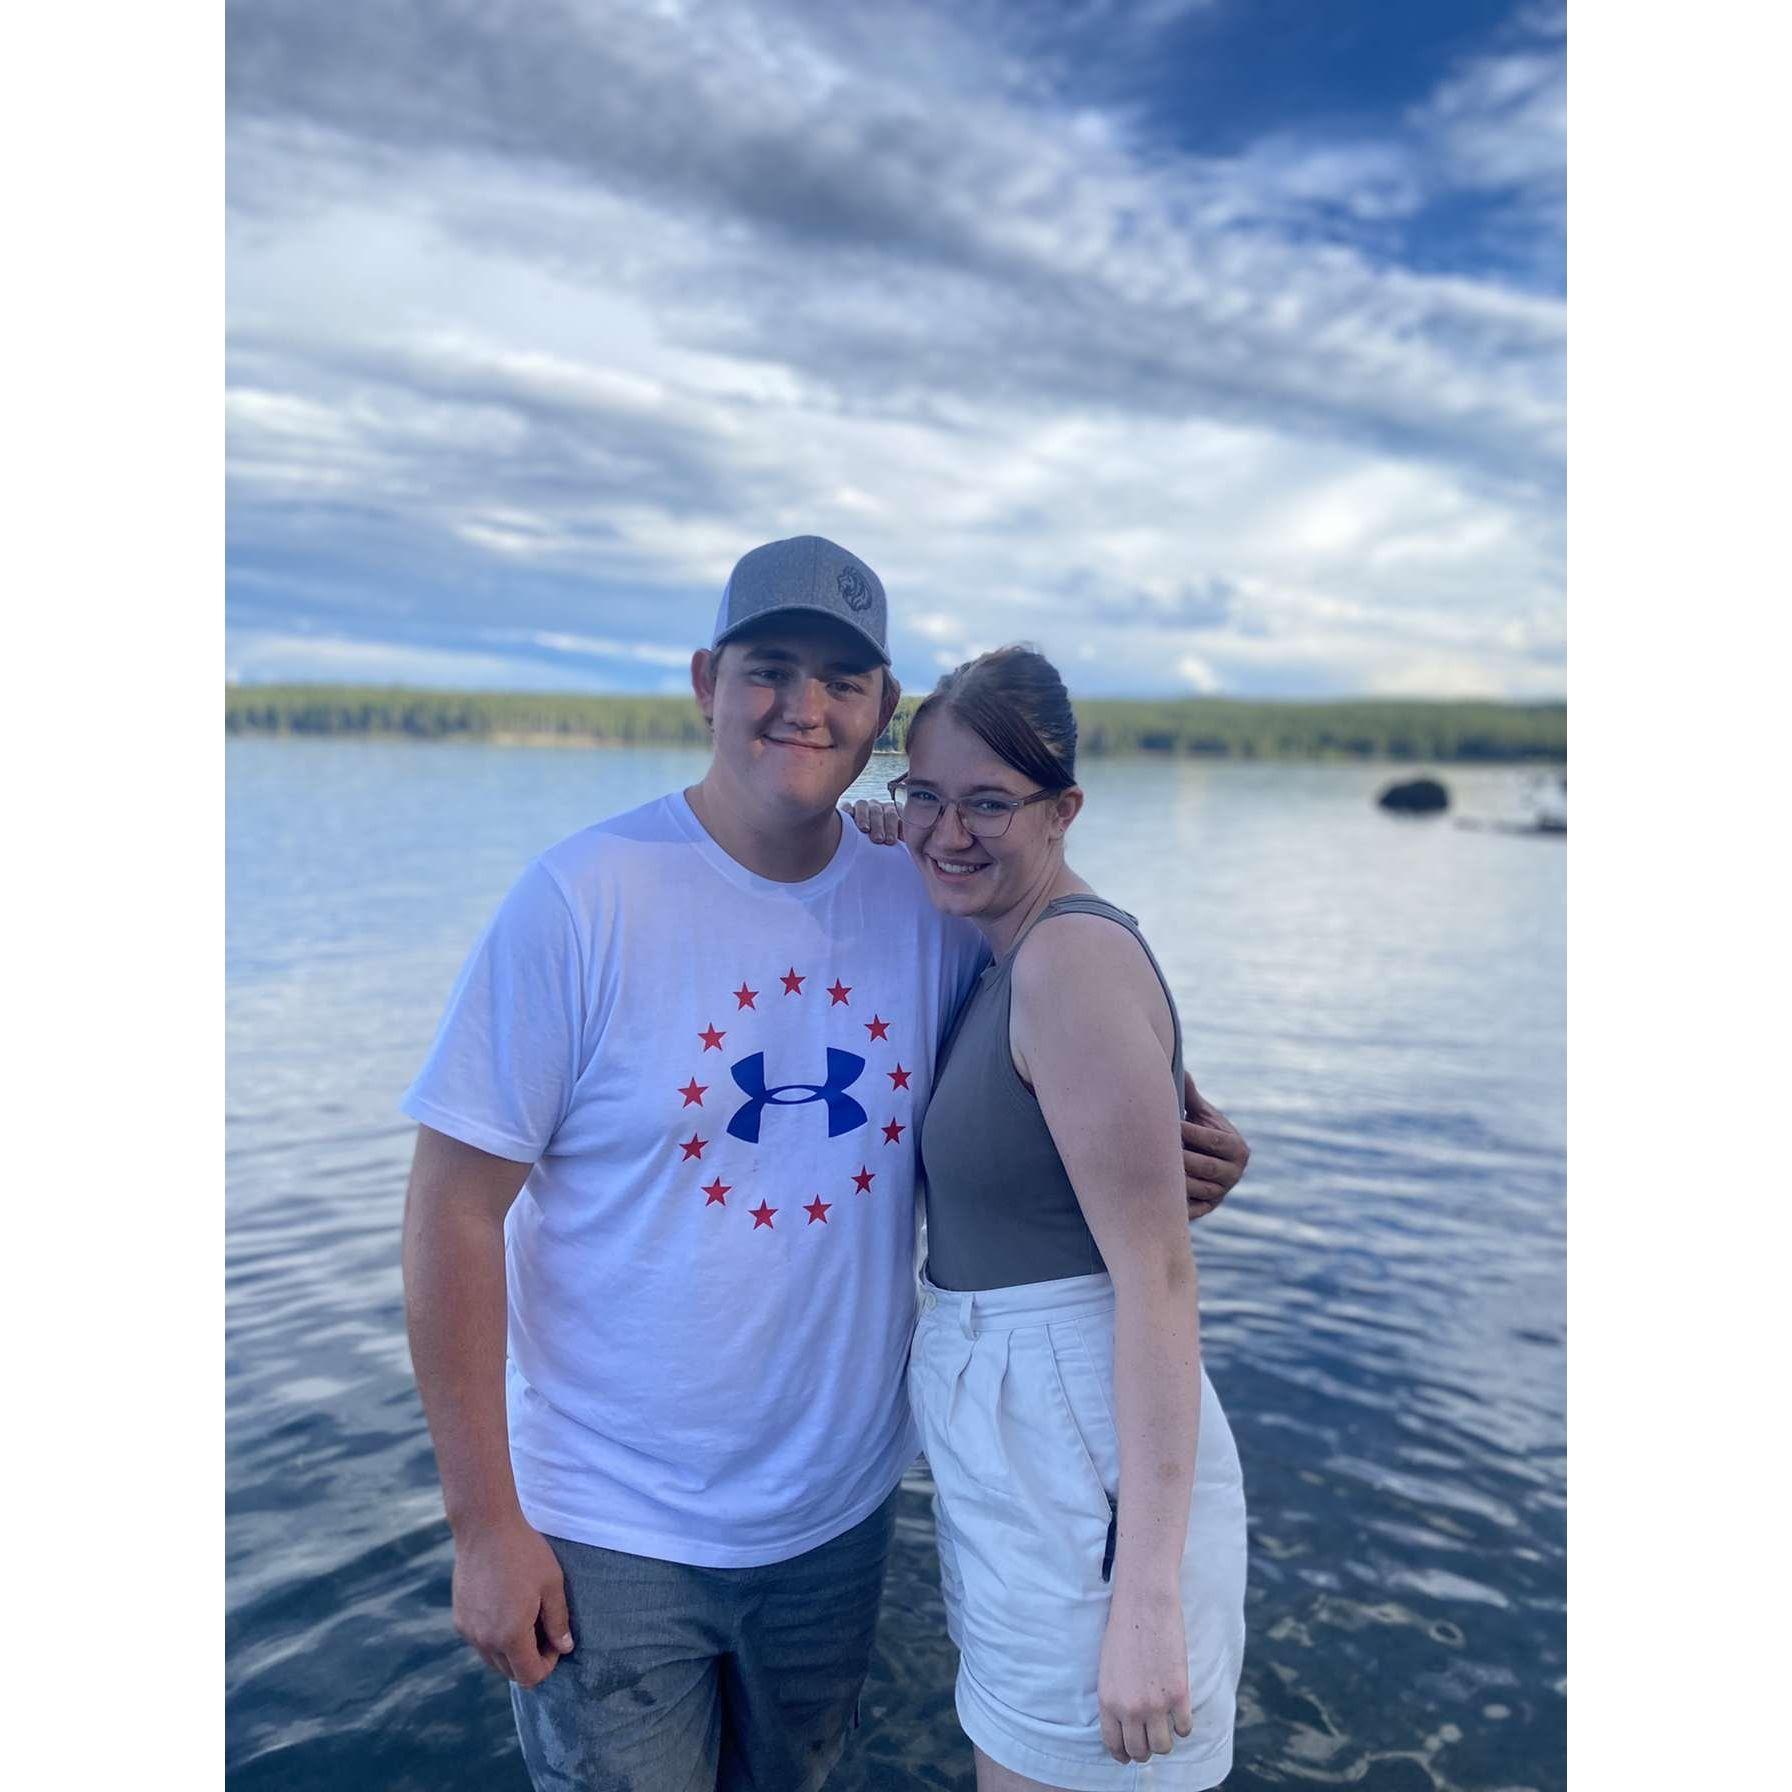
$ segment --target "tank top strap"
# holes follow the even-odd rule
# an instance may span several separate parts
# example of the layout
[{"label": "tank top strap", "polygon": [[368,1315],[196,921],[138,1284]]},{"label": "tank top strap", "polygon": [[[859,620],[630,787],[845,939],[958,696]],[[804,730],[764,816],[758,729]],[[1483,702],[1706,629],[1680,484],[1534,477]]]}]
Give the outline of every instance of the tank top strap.
[{"label": "tank top strap", "polygon": [[1073,893],[1054,900],[1038,915],[994,969],[1004,979],[1011,976],[1013,963],[1021,945],[1039,922],[1056,915],[1075,913],[1094,914],[1113,921],[1131,933],[1146,956],[1163,991],[1172,1020],[1174,1048],[1172,1070],[1180,1101],[1184,1077],[1183,1036],[1176,1002],[1160,963],[1141,930],[1136,917],[1112,902],[1089,893]]}]

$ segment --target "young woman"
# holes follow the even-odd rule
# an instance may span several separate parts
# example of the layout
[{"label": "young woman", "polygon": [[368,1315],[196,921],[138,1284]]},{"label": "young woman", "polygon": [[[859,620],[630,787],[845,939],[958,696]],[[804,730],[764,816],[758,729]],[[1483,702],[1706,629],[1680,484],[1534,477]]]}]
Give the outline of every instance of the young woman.
[{"label": "young woman", "polygon": [[979,1792],[1024,1788],[1215,1787],[1228,1772],[1244,1634],[1245,1506],[1235,1442],[1200,1361],[1196,1292],[1181,1161],[1182,1040],[1170,991],[1133,918],[1096,895],[1065,861],[1065,839],[1084,801],[1075,781],[1075,722],[1062,680],[1039,653],[1010,647],[965,664],[943,679],[910,723],[907,774],[893,785],[905,840],[938,907],[974,920],[996,956],[954,1025],[923,1122],[928,1252],[909,1388],[934,1481],[943,1591],[960,1660],[956,1708],[976,1751]]}]

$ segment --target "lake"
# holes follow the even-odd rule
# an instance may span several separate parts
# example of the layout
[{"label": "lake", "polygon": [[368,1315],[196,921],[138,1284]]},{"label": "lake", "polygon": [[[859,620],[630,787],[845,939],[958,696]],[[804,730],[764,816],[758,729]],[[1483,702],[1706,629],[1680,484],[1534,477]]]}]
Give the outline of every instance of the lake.
[{"label": "lake", "polygon": [[[1098,889],[1138,915],[1176,992],[1196,1080],[1253,1145],[1241,1189],[1197,1230],[1205,1361],[1236,1433],[1250,1506],[1249,1637],[1230,1789],[1343,1784],[1379,1792],[1550,1792],[1565,1785],[1564,843],[1388,817],[1373,806],[1386,766],[1092,760],[1070,860]],[[574,829],[701,776],[701,753],[312,739],[228,742],[227,1260],[227,1758],[233,1787],[526,1792],[503,1687],[454,1636],[449,1617],[450,1544],[404,1337],[398,1232],[413,1130],[394,1105],[420,1062],[463,954],[526,859]],[[969,1750],[955,1725],[923,1467],[908,1476],[864,1723],[829,1788],[973,1787]],[[1513,770],[1447,769],[1461,811],[1509,814],[1524,780]]]}]

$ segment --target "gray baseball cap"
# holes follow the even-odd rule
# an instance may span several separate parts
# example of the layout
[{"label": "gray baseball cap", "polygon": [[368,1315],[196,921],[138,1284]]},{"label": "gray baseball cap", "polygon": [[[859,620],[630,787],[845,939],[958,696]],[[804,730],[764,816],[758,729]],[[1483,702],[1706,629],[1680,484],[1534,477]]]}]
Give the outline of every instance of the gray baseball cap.
[{"label": "gray baseball cap", "polygon": [[780,614],[820,613],[843,623],[866,642],[882,664],[888,665],[886,593],[879,578],[866,563],[834,542],[815,536],[801,536],[764,544],[743,556],[736,564],[724,588],[711,643],[713,649],[751,625]]}]

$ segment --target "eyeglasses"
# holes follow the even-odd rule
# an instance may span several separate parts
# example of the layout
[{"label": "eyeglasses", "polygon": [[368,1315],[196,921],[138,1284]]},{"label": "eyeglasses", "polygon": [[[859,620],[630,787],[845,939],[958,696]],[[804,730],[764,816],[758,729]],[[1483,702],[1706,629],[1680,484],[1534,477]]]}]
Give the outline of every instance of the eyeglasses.
[{"label": "eyeglasses", "polygon": [[946,808],[955,809],[966,832],[977,838],[995,838],[1006,834],[1017,810],[1061,795],[1062,791],[1042,790],[1020,800],[984,795],[948,800],[926,786],[909,786],[906,774],[889,782],[890,799],[900,807],[905,827],[921,832],[938,823]]}]

